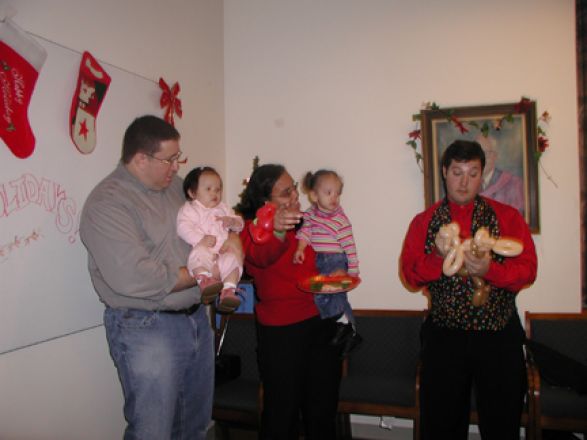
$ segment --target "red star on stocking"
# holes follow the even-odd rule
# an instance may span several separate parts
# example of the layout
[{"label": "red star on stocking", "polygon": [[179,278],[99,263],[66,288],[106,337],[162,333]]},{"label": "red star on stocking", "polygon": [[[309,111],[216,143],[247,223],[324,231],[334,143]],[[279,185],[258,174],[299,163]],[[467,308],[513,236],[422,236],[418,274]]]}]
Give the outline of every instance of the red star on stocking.
[{"label": "red star on stocking", "polygon": [[84,136],[84,139],[88,140],[87,139],[88,129],[86,124],[86,120],[85,119],[81,122],[80,127],[79,136]]}]

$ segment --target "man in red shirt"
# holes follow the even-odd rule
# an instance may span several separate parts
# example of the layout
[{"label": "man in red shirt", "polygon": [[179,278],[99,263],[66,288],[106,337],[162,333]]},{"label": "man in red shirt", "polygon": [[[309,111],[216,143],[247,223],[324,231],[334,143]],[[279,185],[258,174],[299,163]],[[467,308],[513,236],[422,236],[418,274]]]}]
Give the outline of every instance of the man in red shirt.
[{"label": "man in red shirt", "polygon": [[[526,222],[516,209],[480,195],[485,158],[482,147],[476,142],[458,140],[452,143],[443,154],[441,165],[446,197],[415,217],[409,227],[400,258],[402,277],[411,288],[424,288],[430,296],[430,313],[422,328],[422,370],[420,394],[422,439],[467,439],[472,388],[476,399],[476,408],[479,414],[479,427],[482,438],[500,440],[519,439],[520,421],[527,384],[523,351],[524,334],[515,303],[517,293],[536,279],[537,261],[534,244]],[[471,251],[465,251],[463,266],[469,274],[445,276],[442,269],[445,253],[434,244],[440,227],[452,222],[459,223],[461,241],[472,237],[480,227],[487,228],[493,238],[513,238],[523,245],[523,252],[515,257],[502,257],[492,252],[477,255]],[[475,289],[472,277],[482,278],[491,288],[487,302],[476,307],[471,300]]]}]

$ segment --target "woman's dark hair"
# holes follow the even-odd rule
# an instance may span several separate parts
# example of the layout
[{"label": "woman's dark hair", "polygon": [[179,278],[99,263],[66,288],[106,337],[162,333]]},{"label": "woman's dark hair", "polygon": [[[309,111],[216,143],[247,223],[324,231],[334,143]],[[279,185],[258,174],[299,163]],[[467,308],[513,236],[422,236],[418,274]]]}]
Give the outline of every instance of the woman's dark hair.
[{"label": "woman's dark hair", "polygon": [[219,178],[220,176],[217,171],[213,168],[208,166],[198,167],[193,169],[188,173],[184,179],[183,184],[183,188],[184,194],[187,200],[193,200],[189,194],[189,189],[194,193],[196,193],[201,175],[205,173],[211,173],[217,175]]},{"label": "woman's dark hair", "polygon": [[342,179],[334,170],[320,169],[314,173],[310,172],[306,173],[302,181],[302,188],[306,193],[315,189],[319,181],[323,177],[328,176],[332,176],[336,178],[340,181],[341,185],[341,190],[343,183]]},{"label": "woman's dark hair", "polygon": [[277,164],[266,164],[260,166],[254,170],[244,190],[240,196],[241,200],[233,209],[246,220],[254,219],[258,209],[270,200],[273,188],[276,182],[285,172],[285,166]]},{"label": "woman's dark hair", "polygon": [[480,144],[476,141],[456,140],[447,147],[442,156],[441,163],[442,168],[448,169],[452,161],[465,162],[477,159],[481,161],[482,170],[485,166],[485,154]]}]

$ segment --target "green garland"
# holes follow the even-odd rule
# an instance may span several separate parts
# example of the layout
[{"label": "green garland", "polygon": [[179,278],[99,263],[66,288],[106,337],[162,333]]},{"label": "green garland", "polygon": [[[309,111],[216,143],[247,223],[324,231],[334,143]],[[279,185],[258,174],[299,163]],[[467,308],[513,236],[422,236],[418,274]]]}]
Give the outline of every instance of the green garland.
[{"label": "green garland", "polygon": [[[453,109],[443,109],[434,102],[428,102],[423,105],[423,110],[430,110],[439,111],[445,114],[447,121],[451,123],[462,133],[468,132],[472,129],[476,129],[485,137],[487,137],[491,128],[498,128],[507,123],[513,123],[513,114],[526,113],[532,104],[531,100],[523,96],[520,101],[514,106],[514,112],[507,114],[498,120],[494,121],[493,126],[486,122],[481,125],[474,121],[462,121],[454,115]],[[537,144],[534,150],[536,160],[539,161],[541,156],[549,147],[549,140],[543,126],[548,124],[551,118],[550,114],[545,110],[537,120]],[[420,114],[413,117],[417,122],[418,126],[408,134],[409,140],[405,143],[412,148],[418,165],[423,172],[422,163],[423,157],[418,146],[421,143]],[[548,175],[549,180],[553,180]]]}]

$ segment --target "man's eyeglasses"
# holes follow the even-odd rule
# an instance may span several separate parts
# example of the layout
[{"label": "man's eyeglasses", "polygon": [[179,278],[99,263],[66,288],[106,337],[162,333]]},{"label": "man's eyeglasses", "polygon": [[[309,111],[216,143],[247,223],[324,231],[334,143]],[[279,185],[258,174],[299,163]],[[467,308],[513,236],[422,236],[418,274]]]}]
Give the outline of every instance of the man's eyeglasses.
[{"label": "man's eyeglasses", "polygon": [[182,158],[182,156],[183,152],[179,151],[178,153],[171,157],[167,159],[164,159],[158,158],[151,154],[148,153],[144,153],[148,156],[160,162],[165,165],[170,166],[175,163],[176,163],[180,165],[184,164],[187,162],[187,158]]},{"label": "man's eyeglasses", "polygon": [[290,198],[291,194],[295,191],[297,191],[298,186],[298,182],[293,182],[295,183],[291,186],[283,190],[278,194],[277,193],[276,197],[285,198]]}]

